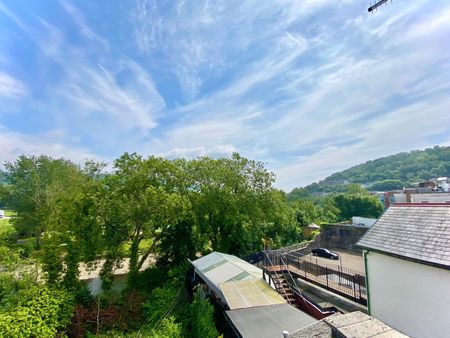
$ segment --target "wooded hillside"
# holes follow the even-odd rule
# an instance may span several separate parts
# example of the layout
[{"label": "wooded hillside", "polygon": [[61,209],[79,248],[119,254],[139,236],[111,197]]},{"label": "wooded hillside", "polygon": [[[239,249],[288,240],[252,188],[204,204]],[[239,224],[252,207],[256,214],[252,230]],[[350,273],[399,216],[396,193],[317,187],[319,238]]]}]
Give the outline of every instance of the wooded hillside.
[{"label": "wooded hillside", "polygon": [[450,176],[450,147],[446,147],[434,146],[436,147],[423,150],[417,150],[397,154],[369,161],[355,166],[343,171],[334,174],[317,183],[311,184],[305,187],[310,193],[319,192],[338,192],[345,191],[345,185],[352,183],[356,183],[361,184],[369,190],[388,190],[401,188],[405,186],[410,186],[422,181],[435,177],[444,176]]}]

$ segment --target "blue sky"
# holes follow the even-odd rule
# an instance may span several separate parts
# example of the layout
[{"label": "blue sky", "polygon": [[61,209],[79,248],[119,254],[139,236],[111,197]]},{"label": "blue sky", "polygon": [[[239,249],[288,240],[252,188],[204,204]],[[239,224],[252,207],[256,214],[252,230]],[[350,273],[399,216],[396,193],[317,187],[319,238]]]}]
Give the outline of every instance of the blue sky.
[{"label": "blue sky", "polygon": [[368,1],[352,0],[207,1],[199,0],[148,1],[50,1],[0,0],[0,161],[13,160],[20,154],[44,154],[67,157],[80,162],[89,157],[110,162],[125,151],[169,157],[226,156],[235,151],[247,157],[263,161],[277,174],[276,186],[288,190],[323,178],[334,172],[371,159],[403,151],[450,143],[450,2],[446,0],[411,1],[397,0],[373,14],[367,14]]}]

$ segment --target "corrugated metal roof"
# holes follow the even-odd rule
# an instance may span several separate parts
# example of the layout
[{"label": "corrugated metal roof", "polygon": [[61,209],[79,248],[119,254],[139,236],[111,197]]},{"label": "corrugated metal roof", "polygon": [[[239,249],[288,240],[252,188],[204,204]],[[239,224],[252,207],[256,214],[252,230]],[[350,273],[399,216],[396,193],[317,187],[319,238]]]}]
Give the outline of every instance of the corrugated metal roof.
[{"label": "corrugated metal roof", "polygon": [[242,337],[247,338],[272,338],[283,337],[282,331],[294,332],[300,329],[316,322],[314,318],[288,304],[279,304],[275,305],[262,306],[225,311],[232,324]]},{"label": "corrugated metal roof", "polygon": [[282,296],[280,295],[273,289],[262,279],[257,280],[251,279],[249,280],[232,281],[220,284],[220,290],[221,290],[226,302],[231,310],[235,309],[251,307],[286,303]]},{"label": "corrugated metal roof", "polygon": [[204,281],[216,294],[219,298],[224,299],[224,296],[219,286],[219,285],[227,282],[243,280],[257,280],[262,279],[262,270],[243,260],[235,256],[230,255],[218,252],[213,252],[190,263],[195,267],[195,272],[201,276]]},{"label": "corrugated metal roof", "polygon": [[409,205],[395,206],[389,208],[372,227],[366,233],[360,240],[357,245],[361,247],[420,261],[426,263],[443,267],[450,268],[450,205]]}]

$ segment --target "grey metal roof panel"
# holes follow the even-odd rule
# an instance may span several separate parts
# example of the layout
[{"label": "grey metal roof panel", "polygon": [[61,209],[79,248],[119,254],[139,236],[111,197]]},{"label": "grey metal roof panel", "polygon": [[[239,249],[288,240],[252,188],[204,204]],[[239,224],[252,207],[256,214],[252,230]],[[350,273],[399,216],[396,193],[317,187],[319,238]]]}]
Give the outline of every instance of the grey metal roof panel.
[{"label": "grey metal roof panel", "polygon": [[257,280],[262,278],[262,270],[243,260],[235,256],[230,255],[218,252],[213,252],[205,256],[191,262],[195,269],[195,271],[216,294],[220,298],[224,298],[218,285],[227,281],[246,280],[253,279]]},{"label": "grey metal roof panel", "polygon": [[359,241],[356,245],[370,250],[370,249],[426,263],[450,268],[450,205],[409,205],[395,206],[390,207],[366,233]]},{"label": "grey metal roof panel", "polygon": [[294,332],[317,321],[314,318],[288,304],[277,304],[275,305],[261,306],[225,311],[232,324],[243,338],[274,338],[283,337],[282,331]]}]

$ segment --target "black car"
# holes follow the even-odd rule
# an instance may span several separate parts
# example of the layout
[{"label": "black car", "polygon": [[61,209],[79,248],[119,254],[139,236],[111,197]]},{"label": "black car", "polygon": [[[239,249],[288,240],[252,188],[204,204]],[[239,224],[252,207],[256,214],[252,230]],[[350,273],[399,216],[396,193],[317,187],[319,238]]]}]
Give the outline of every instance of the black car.
[{"label": "black car", "polygon": [[314,256],[317,256],[332,259],[337,260],[339,259],[339,255],[336,253],[332,252],[327,249],[323,248],[318,248],[311,250],[311,252]]}]

